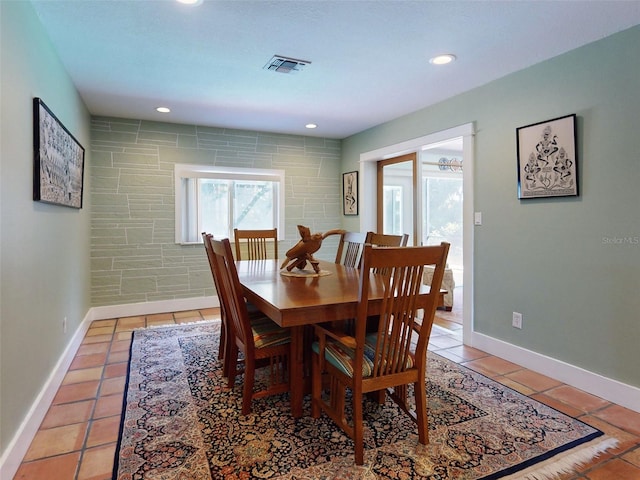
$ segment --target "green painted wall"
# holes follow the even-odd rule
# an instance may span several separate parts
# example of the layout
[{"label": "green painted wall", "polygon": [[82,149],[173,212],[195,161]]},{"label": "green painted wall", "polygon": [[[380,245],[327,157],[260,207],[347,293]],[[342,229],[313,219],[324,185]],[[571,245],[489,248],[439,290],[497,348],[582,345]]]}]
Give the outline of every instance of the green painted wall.
[{"label": "green painted wall", "polygon": [[[175,245],[174,222],[175,215],[174,169],[175,163],[285,170],[285,231],[279,247],[280,257],[299,240],[297,224],[309,226],[314,233],[341,227],[341,141],[328,139],[196,126],[110,118],[93,118],[92,123],[92,215],[91,236],[92,304],[96,306],[124,304],[210,295],[215,295],[210,269],[202,245]],[[324,242],[318,258],[334,260],[336,244],[335,236]]]},{"label": "green painted wall", "polygon": [[[1,104],[0,145],[0,376],[0,450],[4,452],[8,441],[12,438],[89,309],[90,293],[89,251],[90,199],[86,193],[90,190],[89,115],[44,32],[30,2],[0,1],[1,50],[0,55],[0,98]],[[85,164],[85,207],[80,210],[32,201],[33,157],[33,126],[32,97],[40,97],[86,149]],[[66,315],[68,323],[67,333],[63,333],[62,322]]]},{"label": "green painted wall", "polygon": [[[640,118],[640,62],[640,27],[633,28],[511,75],[441,103],[358,134],[343,141],[343,171],[358,169],[359,154],[470,122],[475,122],[475,210],[483,212],[483,226],[474,227],[475,331],[566,362],[633,386],[640,386],[640,294],[640,152],[638,148],[638,122]],[[573,113],[578,115],[579,197],[518,201],[515,128]],[[512,311],[524,313],[523,330],[511,326]],[[355,230],[357,220],[348,219],[344,226]]]}]

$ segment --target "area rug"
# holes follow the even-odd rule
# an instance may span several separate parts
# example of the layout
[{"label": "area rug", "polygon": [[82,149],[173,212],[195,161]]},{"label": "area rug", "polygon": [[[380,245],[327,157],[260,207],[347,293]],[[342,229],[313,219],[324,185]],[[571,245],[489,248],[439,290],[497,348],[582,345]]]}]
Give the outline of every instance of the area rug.
[{"label": "area rug", "polygon": [[[291,418],[287,394],[256,400],[251,415],[240,416],[242,376],[238,378],[235,388],[228,390],[217,358],[220,324],[213,322],[134,331],[124,411],[114,470],[114,480],[295,479],[405,479],[456,480],[516,478],[541,480],[553,478],[615,445],[615,439],[606,438],[602,432],[431,352],[429,356],[428,386],[430,443],[427,447],[417,443],[417,430],[414,423],[389,400],[383,405],[367,401],[365,407],[365,464],[357,468],[354,464],[352,442],[327,416],[315,420],[308,415],[298,419]],[[304,407],[307,414],[311,411],[307,396]]]}]

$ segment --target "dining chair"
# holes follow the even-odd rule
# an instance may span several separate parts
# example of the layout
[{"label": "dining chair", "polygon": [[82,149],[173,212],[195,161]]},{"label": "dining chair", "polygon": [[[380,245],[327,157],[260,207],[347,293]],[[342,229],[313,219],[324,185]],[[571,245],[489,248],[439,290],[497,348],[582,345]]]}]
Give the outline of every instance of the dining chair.
[{"label": "dining chair", "polygon": [[358,267],[359,265],[362,252],[366,239],[366,233],[358,232],[346,232],[341,234],[336,255],[335,263],[350,267]]},{"label": "dining chair", "polygon": [[[222,360],[223,364],[223,377],[228,378],[230,370],[230,354],[228,350],[230,346],[228,339],[232,338],[231,326],[225,310],[225,304],[223,300],[219,276],[216,269],[214,253],[211,244],[211,240],[213,240],[213,235],[203,231],[202,236],[212,275],[217,296],[219,300],[221,322],[220,339],[218,351],[218,360]],[[253,304],[246,302],[250,321],[262,321],[264,314],[256,308]]]},{"label": "dining chair", "polygon": [[215,290],[220,302],[221,329],[220,334],[220,339],[218,353],[218,360],[223,360],[223,373],[226,378],[228,374],[227,366],[224,360],[229,358],[226,352],[226,344],[228,324],[226,317],[225,310],[223,305],[221,291],[218,285],[218,279],[215,270],[215,259],[211,244],[211,240],[213,239],[213,235],[202,231],[203,242],[208,260],[214,283]]},{"label": "dining chair", "polygon": [[[229,356],[227,339],[231,337],[230,326],[225,309],[224,303],[222,299],[222,292],[219,286],[220,281],[216,270],[215,259],[211,244],[211,240],[213,239],[213,235],[206,232],[202,232],[203,242],[209,263],[217,296],[220,303],[220,310],[221,324],[220,339],[218,351],[218,360],[223,360],[223,373],[224,377],[228,377],[229,371]],[[251,304],[247,304],[250,319],[256,317],[260,317],[264,315],[260,312]]]},{"label": "dining chair", "polygon": [[365,243],[368,243],[376,246],[395,247],[406,246],[408,241],[408,234],[396,235],[378,233],[370,231],[367,234]]},{"label": "dining chair", "polygon": [[[359,295],[354,336],[345,335],[343,330],[335,331],[326,325],[314,326],[317,339],[312,345],[312,417],[318,418],[323,411],[354,441],[355,463],[362,466],[364,459],[363,395],[384,388],[391,399],[417,423],[419,444],[428,444],[426,381],[427,367],[427,349],[450,244],[444,242],[438,246],[404,247],[375,247],[365,244],[359,275]],[[369,291],[372,283],[378,288],[383,287],[382,310],[379,315],[376,332],[366,332],[367,320],[369,316]],[[428,294],[419,295],[425,265],[434,266],[433,282]],[[415,411],[411,410],[407,397],[407,386],[413,384]],[[351,393],[351,415],[347,416],[347,388]],[[377,269],[385,273],[374,273]]]},{"label": "dining chair", "polygon": [[[222,302],[230,327],[231,338],[227,339],[229,356],[228,388],[234,388],[236,375],[244,373],[242,404],[241,414],[246,415],[250,413],[253,400],[267,396],[286,392],[290,390],[289,377],[290,347],[291,339],[289,330],[280,327],[264,315],[251,318],[239,279],[229,239],[216,240],[210,239],[211,247],[214,254],[214,267],[218,276]],[[268,367],[269,382],[263,390],[254,391],[256,368]],[[239,351],[244,355],[244,369],[240,370],[238,360]]]},{"label": "dining chair", "polygon": [[[376,246],[387,247],[403,247],[407,245],[408,239],[408,234],[395,235],[389,234],[383,234],[370,231],[367,232],[366,243]],[[381,271],[376,271],[376,273],[384,273]]]},{"label": "dining chair", "polygon": [[[278,243],[277,228],[260,230],[244,230],[235,228],[234,233],[235,248],[236,256],[236,260],[241,260],[243,249],[247,256],[245,259],[252,260],[262,260],[270,258],[278,259]],[[269,243],[273,245],[273,248],[268,248]]]}]

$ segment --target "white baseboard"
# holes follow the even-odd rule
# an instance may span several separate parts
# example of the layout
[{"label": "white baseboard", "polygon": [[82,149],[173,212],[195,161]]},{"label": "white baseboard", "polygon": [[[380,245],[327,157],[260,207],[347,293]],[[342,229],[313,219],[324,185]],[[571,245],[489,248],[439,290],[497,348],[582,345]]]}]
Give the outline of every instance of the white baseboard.
[{"label": "white baseboard", "polygon": [[640,412],[640,388],[625,384],[567,363],[473,331],[471,346],[539,373],[634,411]]},{"label": "white baseboard", "polygon": [[9,443],[0,460],[0,479],[12,479],[15,475],[45,416],[74,358],[77,351],[83,340],[91,322],[89,311],[70,340],[70,341],[32,405],[13,438]]},{"label": "white baseboard", "polygon": [[148,315],[159,313],[194,310],[219,307],[219,300],[217,296],[210,296],[206,297],[200,297],[157,301],[153,302],[146,302],[130,304],[94,307],[90,309],[91,319],[96,320],[116,318],[129,316]]}]

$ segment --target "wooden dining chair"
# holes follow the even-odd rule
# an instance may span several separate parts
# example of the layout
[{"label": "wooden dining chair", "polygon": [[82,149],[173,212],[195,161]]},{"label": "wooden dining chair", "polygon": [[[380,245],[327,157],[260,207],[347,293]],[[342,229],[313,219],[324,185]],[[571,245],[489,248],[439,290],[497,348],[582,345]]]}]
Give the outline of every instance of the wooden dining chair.
[{"label": "wooden dining chair", "polygon": [[[376,233],[377,232],[367,231],[366,243],[370,244],[374,246],[389,247],[403,247],[407,245],[408,239],[408,234],[397,235]],[[376,271],[376,273],[385,273],[380,271]]]},{"label": "wooden dining chair", "polygon": [[[220,339],[218,351],[218,360],[223,360],[223,373],[224,377],[228,377],[229,371],[229,356],[227,339],[231,337],[230,329],[231,327],[229,323],[222,298],[222,292],[219,286],[220,281],[216,272],[215,259],[211,244],[211,240],[213,239],[213,235],[202,231],[203,242],[210,267],[216,292],[220,305],[221,328],[220,335]],[[265,316],[255,308],[252,304],[247,304],[250,319],[257,318]]]},{"label": "wooden dining chair", "polygon": [[408,234],[396,235],[378,233],[370,231],[367,234],[365,242],[376,246],[395,247],[406,246],[408,241]]},{"label": "wooden dining chair", "polygon": [[[384,388],[393,400],[417,422],[419,443],[428,444],[426,381],[427,367],[427,349],[450,244],[443,243],[438,246],[380,248],[365,244],[359,278],[359,295],[354,336],[345,335],[343,330],[335,331],[325,325],[315,325],[317,341],[312,344],[312,417],[318,418],[323,411],[354,440],[355,464],[362,465],[364,461],[363,395]],[[383,288],[384,294],[376,332],[369,333],[366,328],[369,311],[369,290],[372,283]],[[420,295],[424,265],[434,266],[434,277],[428,295]],[[411,410],[407,398],[407,387],[413,383],[415,399],[415,411]],[[352,414],[346,418],[347,388],[351,391]],[[377,269],[386,273],[373,273]]]},{"label": "wooden dining chair", "polygon": [[[250,316],[238,275],[229,239],[216,240],[210,239],[211,247],[214,254],[214,267],[218,276],[226,317],[230,325],[231,338],[227,339],[229,356],[228,388],[234,388],[236,375],[244,373],[242,405],[242,415],[251,413],[251,406],[254,399],[290,391],[289,377],[290,347],[291,339],[289,330],[279,326],[266,316]],[[263,390],[254,391],[256,368],[268,367],[269,383]],[[241,351],[244,357],[243,370],[238,369],[238,355]]]},{"label": "wooden dining chair", "polygon": [[359,267],[361,255],[366,239],[366,233],[356,232],[346,232],[341,234],[336,255],[335,263],[350,267]]},{"label": "wooden dining chair", "polygon": [[[243,230],[235,228],[234,233],[236,260],[243,260],[242,253],[243,249],[247,260],[262,260],[270,258],[278,259],[278,243],[277,228],[262,230]],[[271,248],[268,247],[272,244]]]},{"label": "wooden dining chair", "polygon": [[215,257],[211,245],[212,235],[202,231],[202,236],[205,249],[212,275],[215,289],[220,303],[221,326],[219,347],[218,352],[218,360],[223,360],[223,373],[226,378],[228,374],[228,369],[224,360],[229,358],[226,352],[226,340],[228,335],[227,332],[229,326],[226,317],[224,306],[222,300],[221,290],[218,285],[218,279],[215,270]]},{"label": "wooden dining chair", "polygon": [[[221,322],[220,339],[218,351],[218,360],[222,360],[223,364],[223,377],[228,378],[230,370],[230,354],[229,350],[230,344],[227,340],[232,338],[231,326],[225,311],[225,303],[222,296],[222,291],[219,286],[220,282],[219,276],[216,270],[215,259],[211,244],[214,235],[203,232],[202,237],[209,263],[217,296],[219,300]],[[246,302],[250,321],[254,321],[261,322],[264,317],[263,313],[250,303]]]}]

